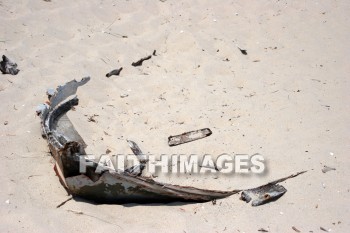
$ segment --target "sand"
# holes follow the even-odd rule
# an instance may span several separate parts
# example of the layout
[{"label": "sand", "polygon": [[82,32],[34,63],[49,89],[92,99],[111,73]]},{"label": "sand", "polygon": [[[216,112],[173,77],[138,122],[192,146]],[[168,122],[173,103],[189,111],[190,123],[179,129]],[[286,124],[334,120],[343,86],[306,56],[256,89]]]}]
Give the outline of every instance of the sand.
[{"label": "sand", "polygon": [[[302,232],[321,232],[320,227],[335,232],[348,232],[350,228],[349,200],[349,144],[350,130],[349,86],[350,33],[348,29],[350,7],[347,0],[329,1],[111,1],[15,1],[1,0],[0,5],[0,45],[1,53],[16,61],[21,71],[17,76],[0,75],[0,143],[1,153],[0,178],[2,186],[0,193],[1,232],[256,232],[262,228],[271,232],[294,232],[293,226]],[[59,208],[55,207],[69,197],[55,175],[47,144],[40,134],[40,118],[35,115],[35,107],[46,100],[45,89],[90,75],[92,80],[78,91],[80,105],[68,115],[88,145],[87,152],[101,156],[108,148],[114,153],[131,153],[125,139],[133,139],[146,153],[163,154],[179,153],[217,156],[222,153],[239,154],[262,154],[266,160],[267,171],[262,175],[204,175],[162,176],[157,179],[175,184],[222,190],[251,188],[302,170],[309,170],[306,174],[282,183],[289,191],[276,202],[254,208],[240,200],[238,195],[217,201],[216,205],[205,203],[98,205],[79,199],[73,200]],[[167,145],[167,136],[207,127],[214,131],[210,137],[172,148]],[[158,54],[139,67],[132,67],[130,63],[151,54],[155,49]],[[120,76],[104,77],[107,72],[124,66]],[[325,173],[321,171],[325,164],[337,170]],[[88,117],[97,113],[96,122],[88,122]],[[247,50],[248,55],[243,55],[237,47]]]}]

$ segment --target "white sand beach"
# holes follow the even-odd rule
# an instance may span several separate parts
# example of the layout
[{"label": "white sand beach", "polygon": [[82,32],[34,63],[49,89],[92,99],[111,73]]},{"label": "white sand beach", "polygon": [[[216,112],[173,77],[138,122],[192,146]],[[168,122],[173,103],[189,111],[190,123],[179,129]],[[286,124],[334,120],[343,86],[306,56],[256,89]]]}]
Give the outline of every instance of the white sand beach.
[{"label": "white sand beach", "polygon": [[[350,232],[349,140],[350,136],[350,64],[350,3],[346,0],[304,1],[279,0],[275,1],[173,1],[169,0],[157,1],[114,0],[86,1],[0,0],[0,51],[18,64],[20,71],[17,75],[0,74],[0,179],[2,186],[0,190],[0,232],[191,232],[289,232],[326,232]],[[86,143],[88,153],[102,155],[108,149],[114,154],[131,152],[125,139],[135,140],[146,153],[163,154],[209,154],[217,156],[223,153],[252,155],[258,153],[264,156],[267,171],[262,174],[200,175],[160,175],[157,180],[168,183],[208,189],[227,190],[252,188],[306,169],[305,174],[281,183],[289,191],[277,201],[255,207],[240,200],[237,194],[213,203],[127,204],[95,204],[77,198],[58,208],[55,207],[69,197],[53,170],[54,160],[50,155],[47,141],[41,137],[40,118],[35,113],[36,105],[47,101],[46,90],[90,75],[91,81],[78,90],[79,106],[68,114],[75,127]],[[168,136],[203,128],[210,128],[214,133],[209,137],[175,147],[168,147]],[[155,49],[157,54],[137,68],[130,64],[151,54]],[[123,67],[119,76],[106,77],[106,72]],[[321,170],[325,165],[337,169],[324,174]],[[87,118],[95,114],[96,122],[89,122]],[[242,54],[238,47],[247,51],[247,55]]]}]

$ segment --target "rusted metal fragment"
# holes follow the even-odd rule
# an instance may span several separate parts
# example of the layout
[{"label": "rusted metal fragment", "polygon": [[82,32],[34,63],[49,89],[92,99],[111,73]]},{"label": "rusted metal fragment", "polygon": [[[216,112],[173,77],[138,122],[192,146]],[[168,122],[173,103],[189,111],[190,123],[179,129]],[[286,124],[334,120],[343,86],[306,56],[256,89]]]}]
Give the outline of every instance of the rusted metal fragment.
[{"label": "rusted metal fragment", "polygon": [[0,71],[4,74],[6,74],[17,75],[20,70],[18,68],[17,70],[17,65],[16,63],[12,61],[4,55],[2,57],[2,61],[0,63]]},{"label": "rusted metal fragment", "polygon": [[173,136],[169,136],[168,139],[168,145],[171,146],[176,146],[181,144],[186,143],[200,139],[210,136],[212,133],[212,132],[209,128],[205,128],[199,130],[187,132],[180,135]]},{"label": "rusted metal fragment", "polygon": [[295,177],[306,172],[307,171],[302,171],[284,178],[279,179],[275,181],[269,183],[265,185],[260,186],[256,188],[245,190],[241,193],[241,200],[245,200],[248,204],[252,199],[252,206],[257,206],[265,204],[269,202],[277,200],[279,198],[284,195],[287,191],[283,186],[278,184],[279,183],[291,178]]},{"label": "rusted metal fragment", "polygon": [[[56,161],[55,169],[62,183],[72,195],[75,195],[98,202],[105,203],[122,203],[135,202],[139,203],[150,202],[193,201],[208,201],[223,198],[242,191],[240,190],[224,191],[217,191],[193,188],[194,187],[180,186],[160,183],[152,179],[136,175],[131,172],[118,171],[107,166],[102,165],[92,161],[90,165],[86,167],[86,174],[81,174],[79,168],[81,157],[85,160],[87,156],[85,152],[86,145],[83,140],[74,127],[66,114],[70,109],[78,104],[78,99],[75,95],[78,87],[88,82],[90,78],[84,78],[79,82],[74,80],[58,87],[56,91],[50,91],[50,105],[42,106],[38,108],[38,113],[41,117],[41,123],[43,136],[47,139],[49,146],[51,152]],[[134,141],[128,141],[130,147],[134,153],[138,158],[141,165],[147,163],[147,159],[143,155],[141,150]],[[102,166],[101,173],[96,170],[97,166]]]}]

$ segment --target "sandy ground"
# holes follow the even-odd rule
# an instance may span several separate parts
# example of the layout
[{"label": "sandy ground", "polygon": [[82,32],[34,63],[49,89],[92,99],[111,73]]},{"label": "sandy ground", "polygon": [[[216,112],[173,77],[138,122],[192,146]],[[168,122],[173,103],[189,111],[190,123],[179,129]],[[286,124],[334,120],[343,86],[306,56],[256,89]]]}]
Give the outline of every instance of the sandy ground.
[{"label": "sandy ground", "polygon": [[[321,232],[320,227],[335,232],[350,232],[349,158],[350,118],[349,102],[350,44],[349,18],[350,6],[348,0],[302,1],[122,1],[105,0],[97,1],[15,1],[1,0],[0,5],[0,51],[17,62],[21,72],[16,76],[0,75],[0,140],[1,156],[0,175],[1,185],[0,196],[1,232],[257,232],[262,228],[272,232],[294,232],[292,226],[303,232]],[[145,152],[153,153],[211,154],[215,156],[222,153],[249,154],[260,153],[266,158],[267,171],[262,175],[196,175],[160,177],[171,183],[213,189],[227,190],[253,187],[302,170],[309,170],[306,174],[283,183],[289,191],[276,202],[254,208],[239,200],[239,194],[213,203],[138,205],[97,205],[76,199],[57,209],[56,206],[69,197],[53,172],[53,160],[50,156],[46,141],[41,138],[39,119],[35,114],[36,105],[46,100],[45,89],[90,75],[92,80],[79,91],[80,105],[69,116],[88,145],[87,152],[99,155],[109,149],[114,153],[130,153],[125,138],[135,140]],[[211,128],[214,134],[205,139],[171,148],[167,144],[167,136],[207,127]],[[131,66],[132,62],[152,53],[156,49],[158,55],[137,68]],[[106,72],[124,66],[120,76],[105,77]],[[320,172],[324,164],[337,169],[327,173]],[[96,123],[88,121],[88,116],[98,114]],[[247,50],[246,56],[239,51],[237,46]],[[128,98],[119,97],[127,92]]]}]

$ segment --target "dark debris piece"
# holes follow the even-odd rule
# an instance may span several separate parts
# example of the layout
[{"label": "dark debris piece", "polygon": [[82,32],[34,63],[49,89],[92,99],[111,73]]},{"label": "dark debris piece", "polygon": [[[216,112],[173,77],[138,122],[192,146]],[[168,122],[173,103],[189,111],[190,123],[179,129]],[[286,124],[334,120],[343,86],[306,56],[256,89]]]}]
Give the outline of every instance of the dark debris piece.
[{"label": "dark debris piece", "polygon": [[186,143],[200,139],[210,136],[212,133],[212,132],[209,128],[205,128],[199,130],[187,132],[180,135],[173,136],[169,136],[168,139],[168,145],[171,146],[176,146],[181,144]]},{"label": "dark debris piece", "polygon": [[247,202],[247,203],[251,201],[253,198],[252,206],[256,206],[264,204],[274,200],[276,200],[287,192],[287,190],[282,186],[277,184],[275,185],[267,185],[261,186],[257,188],[252,189],[243,191],[241,194],[241,199]]},{"label": "dark debris piece", "polygon": [[269,232],[269,231],[263,228],[261,228],[257,231],[262,232]]},{"label": "dark debris piece", "polygon": [[49,101],[51,98],[51,97],[55,95],[56,91],[54,88],[49,88],[49,90],[48,88],[46,94],[47,94]]},{"label": "dark debris piece", "polygon": [[96,121],[95,117],[100,115],[94,114],[88,117],[88,122],[92,122],[97,123],[97,119]]},{"label": "dark debris piece", "polygon": [[325,165],[324,166],[322,169],[323,174],[324,173],[334,170],[337,170],[335,168],[329,167]]},{"label": "dark debris piece", "polygon": [[147,157],[145,156],[139,147],[134,141],[128,140],[127,141],[128,143],[130,148],[141,164],[146,164],[148,161]]},{"label": "dark debris piece", "polygon": [[238,48],[241,52],[243,55],[247,55],[247,50],[242,49],[238,47]]},{"label": "dark debris piece", "polygon": [[257,206],[265,204],[278,199],[286,193],[287,191],[283,186],[278,184],[279,183],[291,178],[295,177],[306,172],[307,171],[302,171],[284,178],[279,179],[275,181],[269,183],[265,185],[260,186],[256,188],[245,190],[241,193],[241,200],[246,201],[248,204],[252,199],[252,206]]},{"label": "dark debris piece", "polygon": [[151,59],[152,55],[150,55],[144,58],[142,58],[136,62],[133,62],[132,65],[133,66],[137,67],[135,66],[141,66],[143,62],[143,61]]},{"label": "dark debris piece", "polygon": [[133,174],[137,176],[141,176],[143,171],[145,168],[148,161],[147,157],[145,156],[139,147],[134,141],[128,140],[127,141],[128,143],[130,148],[134,154],[137,158],[140,163],[141,164],[135,165],[125,170],[127,172],[131,174]]},{"label": "dark debris piece", "polygon": [[0,63],[0,69],[3,74],[6,74],[17,75],[20,70],[18,69],[17,68],[17,64],[13,62],[8,58],[4,55],[2,57],[2,61]]},{"label": "dark debris piece", "polygon": [[106,78],[107,76],[108,78],[113,75],[119,76],[120,72],[122,71],[123,67],[121,67],[121,68],[113,70],[106,74]]}]

